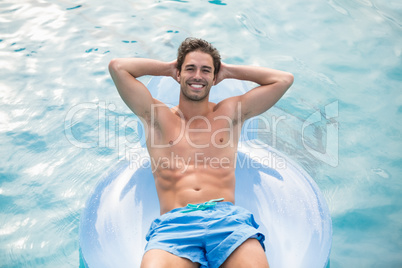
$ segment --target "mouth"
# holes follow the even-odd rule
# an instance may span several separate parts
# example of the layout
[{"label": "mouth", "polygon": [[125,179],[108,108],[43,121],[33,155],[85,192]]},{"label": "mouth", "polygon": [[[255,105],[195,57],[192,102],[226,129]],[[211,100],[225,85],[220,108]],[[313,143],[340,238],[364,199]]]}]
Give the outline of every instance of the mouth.
[{"label": "mouth", "polygon": [[189,86],[193,89],[198,91],[199,90],[203,89],[205,86],[204,84],[189,83]]}]

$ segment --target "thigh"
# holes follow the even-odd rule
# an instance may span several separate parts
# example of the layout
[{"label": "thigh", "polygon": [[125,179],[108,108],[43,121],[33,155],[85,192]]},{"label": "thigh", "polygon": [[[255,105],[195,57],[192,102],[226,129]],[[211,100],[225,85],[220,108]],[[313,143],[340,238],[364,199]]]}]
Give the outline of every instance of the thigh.
[{"label": "thigh", "polygon": [[269,268],[269,264],[264,251],[260,243],[257,239],[248,239],[233,252],[220,267],[224,268],[228,267],[229,268],[243,267],[264,268]]},{"label": "thigh", "polygon": [[141,268],[151,268],[155,267],[162,268],[166,267],[167,268],[173,267],[178,268],[198,268],[200,264],[191,262],[189,259],[179,257],[166,251],[157,249],[151,249],[144,254],[141,265]]}]

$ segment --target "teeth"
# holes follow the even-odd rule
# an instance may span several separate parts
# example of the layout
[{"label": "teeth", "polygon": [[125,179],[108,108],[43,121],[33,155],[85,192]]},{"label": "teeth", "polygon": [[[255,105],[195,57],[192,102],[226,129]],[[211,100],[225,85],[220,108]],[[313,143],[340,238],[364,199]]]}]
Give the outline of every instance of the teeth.
[{"label": "teeth", "polygon": [[202,85],[194,84],[190,85],[195,88],[201,88],[204,86]]}]

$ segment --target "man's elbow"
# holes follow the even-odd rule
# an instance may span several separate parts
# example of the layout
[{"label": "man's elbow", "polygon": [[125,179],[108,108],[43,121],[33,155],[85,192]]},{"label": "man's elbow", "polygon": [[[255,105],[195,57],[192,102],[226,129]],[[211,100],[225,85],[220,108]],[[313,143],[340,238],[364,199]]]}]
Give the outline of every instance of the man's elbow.
[{"label": "man's elbow", "polygon": [[294,77],[293,74],[286,72],[285,72],[282,78],[282,83],[287,86],[288,89],[291,85],[292,85],[294,81]]},{"label": "man's elbow", "polygon": [[112,74],[116,72],[118,69],[119,71],[120,66],[121,66],[120,62],[118,58],[116,58],[111,60],[108,66],[109,70],[110,73]]}]

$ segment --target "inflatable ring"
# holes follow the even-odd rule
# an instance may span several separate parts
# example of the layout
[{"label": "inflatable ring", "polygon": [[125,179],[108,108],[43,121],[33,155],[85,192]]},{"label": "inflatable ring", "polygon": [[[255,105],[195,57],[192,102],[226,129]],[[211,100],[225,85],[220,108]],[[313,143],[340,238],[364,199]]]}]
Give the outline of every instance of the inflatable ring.
[{"label": "inflatable ring", "polygon": [[[293,267],[322,268],[328,264],[332,240],[332,225],[328,207],[316,183],[304,170],[280,152],[243,133],[239,144],[236,173],[236,205],[244,207],[253,213],[262,233],[266,235],[266,254],[271,268]],[[137,157],[142,160],[136,163],[121,161],[104,176],[89,199],[81,216],[79,237],[82,266],[99,268],[106,267],[139,267],[146,243],[145,237],[152,220],[159,216],[159,203],[150,166],[149,156],[145,148],[140,148],[136,151]],[[152,95],[167,104],[176,104],[178,97],[179,86],[172,78],[162,77],[154,77],[148,85]],[[211,89],[210,101],[216,102],[227,97],[242,94],[250,88],[247,83],[235,80],[226,80]]]}]

